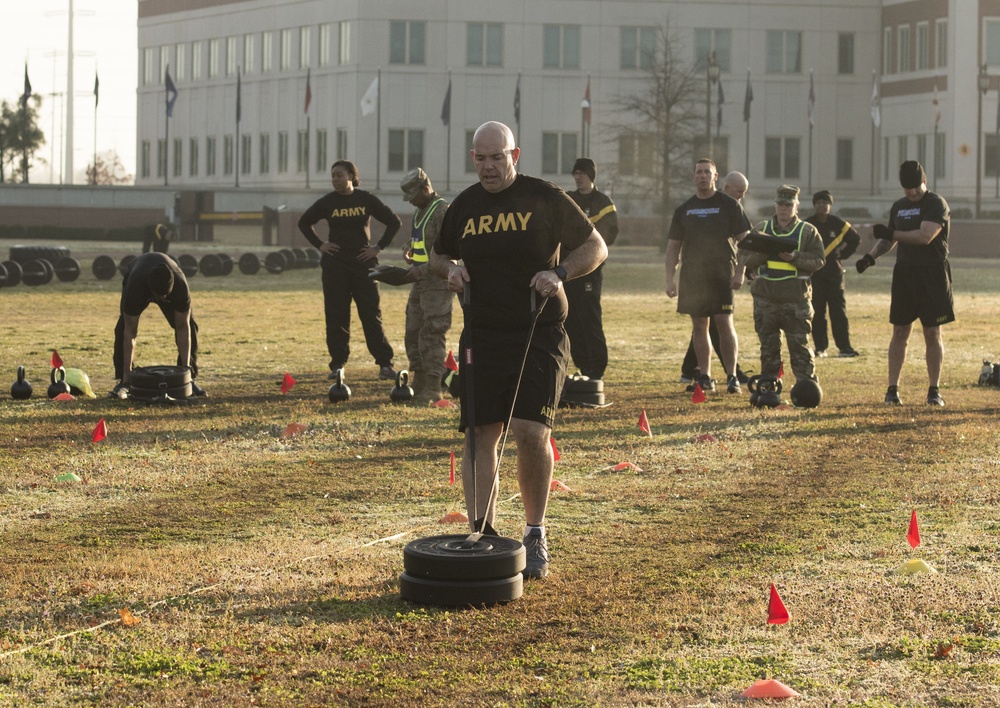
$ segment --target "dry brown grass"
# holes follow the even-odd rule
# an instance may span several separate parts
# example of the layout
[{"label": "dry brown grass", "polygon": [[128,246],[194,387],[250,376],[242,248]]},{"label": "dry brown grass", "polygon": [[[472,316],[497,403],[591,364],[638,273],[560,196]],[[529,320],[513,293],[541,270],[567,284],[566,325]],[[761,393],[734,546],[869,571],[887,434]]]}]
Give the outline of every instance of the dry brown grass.
[{"label": "dry brown grass", "polygon": [[[1000,293],[996,264],[956,263],[959,322],[946,328],[945,410],[923,407],[922,340],[914,336],[899,408],[883,408],[888,268],[849,278],[851,323],[862,359],[820,361],[825,401],[816,411],[757,411],[722,393],[694,406],[676,381],[688,327],[662,292],[660,257],[647,250],[620,249],[607,269],[605,308],[613,361],[606,378],[613,406],[602,411],[562,410],[554,434],[562,456],[555,474],[573,491],[554,494],[549,517],[554,573],[508,606],[465,611],[415,607],[399,599],[396,584],[406,540],[459,529],[435,523],[444,513],[462,508],[459,489],[448,486],[448,453],[460,448],[455,411],[393,407],[358,336],[346,377],[355,394],[347,407],[328,404],[318,273],[192,281],[203,338],[203,384],[212,397],[191,407],[162,408],[100,400],[56,404],[43,400],[50,349],[89,373],[99,394],[112,386],[109,347],[119,287],[82,279],[76,284],[0,291],[0,351],[12,382],[17,364],[26,364],[37,393],[33,401],[0,403],[0,705],[730,705],[756,678],[775,677],[804,694],[797,704],[991,706],[1000,703],[1000,637],[997,563],[998,391],[974,386],[982,358],[1000,355],[994,328]],[[166,326],[149,316],[139,332],[142,364],[170,361],[171,342]],[[513,450],[502,471],[501,531],[517,535],[523,517],[510,474]],[[757,369],[748,295],[741,293],[736,312],[745,369]],[[401,350],[404,291],[386,289],[384,309],[391,340]],[[766,625],[767,587],[775,582],[793,618],[785,627]],[[940,573],[900,578],[892,572],[910,557],[924,558]],[[904,539],[911,508],[920,516],[923,544],[912,552]],[[91,446],[89,434],[101,416],[109,422],[109,439]],[[636,419],[644,408],[654,429],[652,440],[639,434]],[[285,440],[280,433],[292,421],[309,425],[307,433]],[[285,370],[300,382],[286,397],[277,388]],[[123,607],[142,619],[132,628],[113,621]],[[81,485],[53,481],[70,470],[85,479]],[[607,470],[623,460],[642,469]]]}]

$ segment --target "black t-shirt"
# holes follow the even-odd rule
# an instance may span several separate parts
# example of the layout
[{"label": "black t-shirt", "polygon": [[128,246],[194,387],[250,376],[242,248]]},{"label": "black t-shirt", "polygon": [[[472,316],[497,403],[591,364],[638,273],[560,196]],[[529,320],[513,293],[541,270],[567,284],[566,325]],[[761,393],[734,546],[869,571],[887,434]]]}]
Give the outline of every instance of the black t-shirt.
[{"label": "black t-shirt", "polygon": [[[557,266],[561,245],[569,251],[583,244],[593,231],[592,223],[561,188],[538,178],[518,175],[511,186],[499,193],[488,193],[479,182],[460,193],[446,213],[441,233],[434,247],[436,252],[455,260],[462,260],[470,276],[470,304],[466,309],[466,325],[489,330],[528,330],[532,315],[529,283],[536,273]],[[564,321],[568,309],[563,290],[546,305],[538,320],[540,324]]]},{"label": "black t-shirt", "polygon": [[386,226],[385,232],[377,245],[383,250],[388,247],[401,225],[399,217],[373,194],[364,190],[356,189],[346,196],[332,191],[318,200],[301,216],[298,224],[300,231],[317,249],[323,244],[312,232],[311,227],[323,219],[327,222],[329,230],[328,241],[338,244],[341,249],[334,255],[323,254],[323,258],[329,258],[368,269],[377,263],[376,259],[362,263],[357,260],[360,250],[370,245],[370,219],[374,218]]},{"label": "black t-shirt", "polygon": [[188,283],[182,270],[173,259],[162,253],[151,252],[136,257],[131,263],[128,274],[125,279],[121,300],[121,310],[124,315],[139,316],[155,298],[150,291],[147,280],[151,270],[165,263],[173,272],[174,280],[173,288],[166,302],[177,312],[188,312],[191,308],[191,301]]},{"label": "black t-shirt", "polygon": [[683,247],[682,254],[683,264],[689,277],[695,269],[706,269],[710,272],[716,271],[721,263],[728,263],[731,270],[736,265],[736,246],[731,238],[750,229],[750,224],[742,207],[737,201],[720,191],[716,191],[709,199],[701,199],[695,194],[675,210],[667,239],[680,241]]},{"label": "black t-shirt", "polygon": [[945,261],[949,255],[948,242],[950,219],[950,210],[946,201],[938,195],[928,191],[915,203],[904,197],[896,201],[891,208],[889,224],[894,230],[907,231],[920,229],[922,221],[929,221],[942,225],[941,230],[931,243],[926,245],[918,245],[898,243],[896,265],[923,266],[939,264]]},{"label": "black t-shirt", "polygon": [[834,240],[839,236],[846,226],[847,230],[839,244],[826,256],[826,263],[811,275],[814,280],[819,277],[832,277],[839,278],[843,271],[841,261],[850,257],[856,250],[860,243],[860,236],[854,228],[842,219],[829,213],[825,221],[820,221],[816,214],[804,220],[815,227],[822,240],[825,251]]},{"label": "black t-shirt", "polygon": [[596,189],[585,195],[577,190],[568,193],[573,200],[589,218],[608,246],[613,244],[619,234],[619,226],[616,208],[610,197]]}]

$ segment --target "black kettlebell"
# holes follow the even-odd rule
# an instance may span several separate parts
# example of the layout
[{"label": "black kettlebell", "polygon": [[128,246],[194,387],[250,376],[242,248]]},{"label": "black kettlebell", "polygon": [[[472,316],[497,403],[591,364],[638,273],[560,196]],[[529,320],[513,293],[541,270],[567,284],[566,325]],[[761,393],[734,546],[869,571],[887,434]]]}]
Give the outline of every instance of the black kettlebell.
[{"label": "black kettlebell", "polygon": [[351,389],[343,383],[343,368],[335,370],[335,383],[329,388],[328,395],[330,401],[336,403],[349,400],[351,395]]},{"label": "black kettlebell", "polygon": [[761,377],[760,375],[752,375],[747,382],[747,387],[750,393],[750,405],[755,407],[758,405],[759,393],[759,385]]},{"label": "black kettlebell", "polygon": [[782,389],[782,385],[781,381],[768,377],[762,377],[758,384],[758,388],[757,407],[762,407],[774,408],[781,404],[780,394]]},{"label": "black kettlebell", "polygon": [[11,397],[16,400],[25,400],[31,397],[33,390],[31,383],[25,379],[25,370],[24,366],[18,366],[17,379],[12,385],[10,389]]},{"label": "black kettlebell", "polygon": [[408,372],[405,370],[400,370],[397,375],[395,384],[390,393],[390,400],[396,403],[403,403],[411,401],[414,396],[414,391],[408,384]]},{"label": "black kettlebell", "polygon": [[65,368],[60,366],[52,369],[51,376],[51,382],[47,391],[48,398],[53,399],[63,393],[70,394],[70,388],[68,384],[65,380],[66,376]]}]

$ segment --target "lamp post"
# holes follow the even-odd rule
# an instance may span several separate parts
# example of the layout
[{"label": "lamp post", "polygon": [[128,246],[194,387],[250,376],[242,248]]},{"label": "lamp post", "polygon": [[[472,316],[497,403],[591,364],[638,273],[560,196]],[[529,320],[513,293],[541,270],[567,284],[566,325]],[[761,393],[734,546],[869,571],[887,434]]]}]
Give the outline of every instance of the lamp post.
[{"label": "lamp post", "polygon": [[708,146],[708,157],[714,159],[714,150],[712,134],[711,117],[711,97],[713,84],[719,79],[720,67],[716,60],[714,49],[708,54],[707,75],[706,114],[706,134]]},{"label": "lamp post", "polygon": [[987,72],[987,64],[983,63],[980,67],[978,77],[978,86],[977,97],[978,101],[977,122],[977,143],[976,147],[977,153],[976,167],[975,216],[977,220],[981,218],[981,197],[982,175],[982,107],[983,97],[989,87],[990,78]]}]

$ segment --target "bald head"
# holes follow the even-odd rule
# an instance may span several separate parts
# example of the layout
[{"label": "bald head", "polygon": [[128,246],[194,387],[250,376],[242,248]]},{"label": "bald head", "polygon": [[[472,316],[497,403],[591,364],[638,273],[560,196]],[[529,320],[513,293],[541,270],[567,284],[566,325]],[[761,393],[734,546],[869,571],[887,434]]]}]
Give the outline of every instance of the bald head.
[{"label": "bald head", "polygon": [[507,125],[493,120],[480,126],[476,131],[473,138],[472,158],[481,183],[488,193],[496,193],[504,190],[513,183],[517,175],[515,167],[519,156],[519,149],[515,146],[513,133]]},{"label": "bald head", "polygon": [[723,185],[723,192],[737,201],[741,202],[749,187],[748,179],[741,173],[737,171],[732,171],[725,177]]}]

